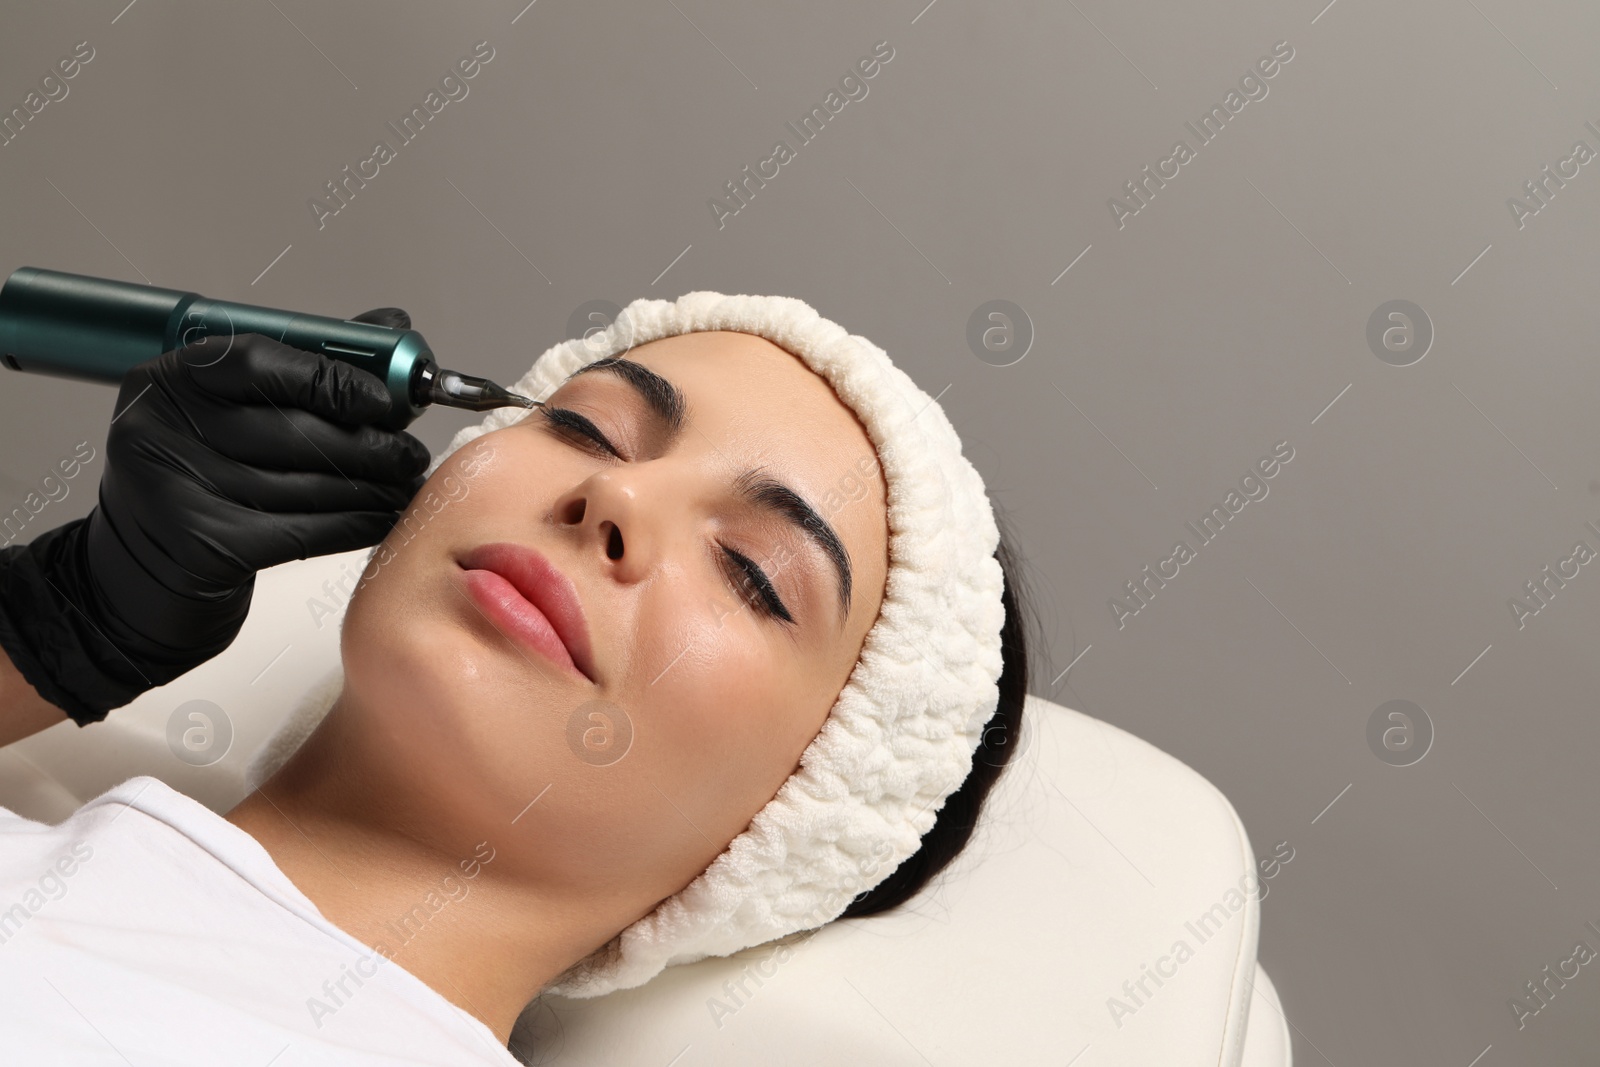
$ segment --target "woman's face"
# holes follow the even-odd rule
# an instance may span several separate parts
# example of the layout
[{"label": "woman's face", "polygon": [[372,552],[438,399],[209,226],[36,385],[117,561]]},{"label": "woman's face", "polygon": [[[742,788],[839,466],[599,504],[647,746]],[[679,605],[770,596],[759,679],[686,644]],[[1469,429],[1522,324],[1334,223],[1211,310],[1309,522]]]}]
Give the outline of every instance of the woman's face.
[{"label": "woman's face", "polygon": [[[702,872],[793,772],[847,680],[881,606],[888,564],[885,485],[866,431],[826,383],[793,354],[755,335],[720,330],[669,337],[636,347],[622,356],[638,368],[590,368],[575,375],[517,424],[485,435],[445,459],[378,550],[346,615],[341,639],[347,686],[336,713],[372,769],[409,782],[439,816],[549,883],[593,893],[637,918]],[[593,679],[527,641],[490,604],[497,581],[460,563],[493,541],[531,548],[570,581],[588,627]],[[796,494],[787,509],[782,490],[741,493],[741,473],[756,468]],[[848,565],[848,607],[843,604],[840,569],[824,545],[831,538]],[[800,501],[816,514],[801,526],[795,516]],[[585,433],[591,426],[617,453]]]}]

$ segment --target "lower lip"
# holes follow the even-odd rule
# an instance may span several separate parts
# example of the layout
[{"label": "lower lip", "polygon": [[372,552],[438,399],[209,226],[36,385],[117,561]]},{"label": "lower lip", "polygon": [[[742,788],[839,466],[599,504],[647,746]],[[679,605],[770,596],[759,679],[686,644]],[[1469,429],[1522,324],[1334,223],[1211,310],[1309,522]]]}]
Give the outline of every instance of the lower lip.
[{"label": "lower lip", "polygon": [[499,573],[483,569],[463,569],[462,574],[470,597],[502,632],[519,644],[563,666],[579,677],[588,680],[576,666],[564,644],[546,616]]}]

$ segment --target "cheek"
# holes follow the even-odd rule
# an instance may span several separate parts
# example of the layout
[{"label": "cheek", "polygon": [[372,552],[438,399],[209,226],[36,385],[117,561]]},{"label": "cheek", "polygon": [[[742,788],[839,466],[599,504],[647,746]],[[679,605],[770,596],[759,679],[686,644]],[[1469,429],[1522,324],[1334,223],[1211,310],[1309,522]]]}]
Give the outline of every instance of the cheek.
[{"label": "cheek", "polygon": [[573,839],[545,842],[546,849],[562,851],[562,864],[606,884],[637,883],[648,901],[671,894],[698,874],[737,836],[787,779],[827,710],[808,707],[795,668],[781,666],[792,654],[785,640],[764,641],[752,622],[728,618],[717,628],[714,613],[680,608],[641,627],[643,654],[628,672],[627,692],[615,696],[613,705],[625,713],[633,736],[626,756],[606,767],[585,767],[565,781],[564,796],[581,802],[558,801],[556,825],[585,826],[581,863],[572,855]]},{"label": "cheek", "polygon": [[458,547],[495,512],[497,503],[515,499],[514,465],[519,461],[503,438],[504,430],[486,434],[448,456],[429,478],[376,549],[363,574],[363,587],[393,590],[414,585],[418,566],[440,567],[450,549]]},{"label": "cheek", "polygon": [[665,611],[641,629],[647,651],[630,675],[638,744],[665,792],[672,781],[675,802],[701,813],[695,821],[722,828],[728,838],[738,832],[792,772],[801,752],[815,735],[827,712],[825,695],[812,689],[799,654],[787,639],[763,632],[769,624],[746,611],[728,613],[730,601],[696,608],[693,597],[662,598]]},{"label": "cheek", "polygon": [[463,721],[483,721],[502,710],[508,715],[527,700],[527,693],[502,691],[517,677],[505,678],[500,658],[481,654],[480,639],[468,629],[470,605],[457,579],[454,552],[481,539],[480,531],[503,526],[502,509],[515,498],[506,484],[512,471],[511,457],[487,435],[451,455],[436,470],[367,562],[344,616],[340,648],[348,683],[369,699],[371,714],[384,716],[383,728],[401,725],[418,737],[455,728]]}]

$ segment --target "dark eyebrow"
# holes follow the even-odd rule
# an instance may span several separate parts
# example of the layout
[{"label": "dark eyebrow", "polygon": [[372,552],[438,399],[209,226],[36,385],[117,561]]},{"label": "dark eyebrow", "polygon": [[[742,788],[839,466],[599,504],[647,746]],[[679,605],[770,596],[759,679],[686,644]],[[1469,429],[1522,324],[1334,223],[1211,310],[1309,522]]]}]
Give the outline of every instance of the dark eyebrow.
[{"label": "dark eyebrow", "polygon": [[675,439],[682,430],[687,404],[683,394],[674,384],[643,365],[621,357],[607,357],[582,366],[564,379],[569,382],[580,375],[597,371],[603,371],[619,377],[630,385],[645,401],[655,416],[667,426],[669,440]]},{"label": "dark eyebrow", "polygon": [[[852,600],[852,569],[848,552],[833,527],[815,511],[807,501],[785,483],[761,474],[761,467],[742,472],[734,481],[735,491],[750,504],[779,516],[795,527],[815,545],[831,563],[836,573],[841,622],[848,616]],[[618,376],[638,393],[658,420],[667,426],[669,441],[676,438],[684,427],[687,403],[683,394],[674,384],[642,364],[620,357],[607,357],[585,365],[567,377],[566,382],[586,373],[600,371]]]},{"label": "dark eyebrow", "polygon": [[786,484],[760,474],[761,467],[742,472],[735,480],[735,491],[754,506],[773,512],[788,521],[817,546],[833,566],[837,578],[841,624],[850,611],[852,592],[852,570],[848,553],[834,529],[808,503]]}]

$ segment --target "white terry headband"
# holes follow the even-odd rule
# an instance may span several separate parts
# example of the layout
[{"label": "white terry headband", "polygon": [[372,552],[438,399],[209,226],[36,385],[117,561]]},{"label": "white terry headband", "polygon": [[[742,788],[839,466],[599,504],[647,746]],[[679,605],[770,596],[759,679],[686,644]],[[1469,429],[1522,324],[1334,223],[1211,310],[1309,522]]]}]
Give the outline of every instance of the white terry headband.
[{"label": "white terry headband", "polygon": [[[1004,615],[998,529],[980,474],[963,455],[960,439],[941,407],[872,343],[843,329],[797,298],[695,291],[674,300],[640,299],[629,304],[605,331],[552,346],[511,389],[544,400],[577,368],[660,338],[698,331],[734,330],[763,337],[801,358],[854,411],[876,449],[887,487],[888,573],[881,613],[865,638],[858,661],[824,724],[778,792],[700,876],[543,990],[577,999],[641,985],[669,966],[728,954],[829,922],[915,852],[946,799],[965,782],[983,729],[997,708]],[[501,408],[458,432],[429,469],[480,435],[533,415],[531,409]]]}]

